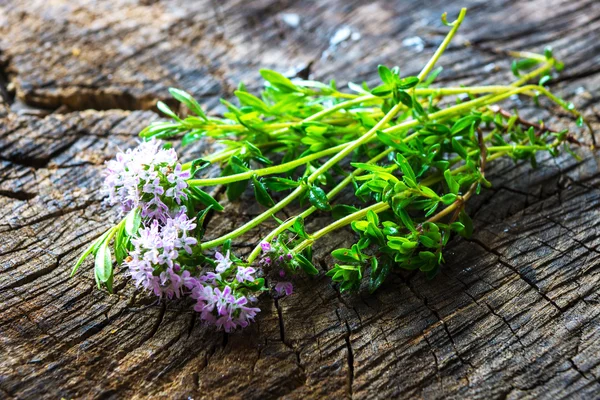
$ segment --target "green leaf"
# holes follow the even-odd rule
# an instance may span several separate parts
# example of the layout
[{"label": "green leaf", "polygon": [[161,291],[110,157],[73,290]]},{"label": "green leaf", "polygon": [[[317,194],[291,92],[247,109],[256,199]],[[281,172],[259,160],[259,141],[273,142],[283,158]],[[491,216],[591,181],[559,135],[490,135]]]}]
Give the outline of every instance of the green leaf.
[{"label": "green leaf", "polygon": [[295,259],[298,263],[302,270],[309,275],[318,275],[318,271],[315,267],[306,257],[301,254],[295,254]]},{"label": "green leaf", "polygon": [[478,116],[472,115],[469,115],[462,117],[456,121],[453,125],[451,129],[451,134],[454,135],[459,133],[466,129],[470,128],[474,123],[478,123],[480,119],[480,117]]},{"label": "green leaf", "polygon": [[103,243],[108,234],[111,232],[112,228],[105,232],[95,241],[83,252],[74,266],[71,273],[70,277],[73,277],[85,259],[91,254],[97,251],[100,244]]},{"label": "green leaf", "polygon": [[418,118],[423,119],[427,119],[427,114],[420,103],[418,101],[416,97],[412,97],[412,107],[415,114]]},{"label": "green leaf", "polygon": [[359,209],[355,207],[347,205],[337,204],[333,206],[332,213],[333,218],[336,220],[340,219],[357,211],[359,211]]},{"label": "green leaf", "polygon": [[468,154],[466,150],[460,143],[456,138],[452,138],[452,146],[454,150],[461,158],[466,159],[468,158]]},{"label": "green leaf", "polygon": [[446,205],[452,204],[456,199],[457,197],[457,195],[453,193],[448,193],[441,197],[441,201]]},{"label": "green leaf", "polygon": [[390,270],[390,263],[387,259],[380,263],[374,256],[371,260],[371,272],[369,284],[369,289],[370,293],[372,293],[379,288],[382,283],[384,282],[388,275]]},{"label": "green leaf", "polygon": [[304,220],[301,216],[299,216],[295,219],[294,223],[290,229],[291,230],[301,238],[304,239],[308,239],[311,237],[306,233],[305,229]]},{"label": "green leaf", "polygon": [[260,99],[253,95],[247,92],[241,91],[235,91],[234,93],[238,98],[243,105],[249,106],[253,108],[258,111],[260,111],[266,114],[270,113],[269,106]]},{"label": "green leaf", "polygon": [[385,84],[389,84],[390,85],[394,83],[394,75],[388,67],[384,65],[378,65],[378,72],[381,79]]},{"label": "green leaf", "polygon": [[196,173],[201,170],[206,168],[212,164],[208,161],[201,158],[197,159],[193,160],[191,165],[190,170],[191,177],[195,176]]},{"label": "green leaf", "polygon": [[169,117],[178,121],[182,121],[181,120],[166,104],[161,101],[157,101],[157,107],[161,112]]},{"label": "green leaf", "polygon": [[264,290],[265,280],[264,278],[258,278],[251,282],[246,281],[242,284],[239,286],[245,288],[252,292],[257,292],[263,290]]},{"label": "green leaf", "polygon": [[400,168],[404,176],[408,177],[408,178],[414,182],[416,182],[417,179],[415,174],[414,171],[410,165],[408,161],[402,154],[398,153],[395,160],[396,163]]},{"label": "green leaf", "polygon": [[375,96],[382,97],[389,95],[392,91],[388,85],[385,84],[383,85],[378,86],[371,90],[371,94]]},{"label": "green leaf", "polygon": [[443,70],[443,67],[438,67],[432,71],[427,77],[423,83],[421,83],[420,87],[428,88],[435,80]]},{"label": "green leaf", "polygon": [[129,212],[126,217],[125,224],[125,230],[128,236],[132,237],[136,235],[139,228],[141,224],[141,208],[137,207]]},{"label": "green leaf", "polygon": [[274,87],[279,90],[283,92],[297,92],[301,90],[293,84],[293,82],[281,74],[275,71],[264,69],[260,69],[260,75]]},{"label": "green leaf", "polygon": [[196,235],[195,235],[199,242],[203,237],[205,232],[204,223],[205,220],[209,212],[213,209],[213,205],[210,205],[198,213],[196,217]]},{"label": "green leaf", "polygon": [[318,186],[311,186],[309,189],[308,197],[311,204],[318,209],[323,211],[327,211],[331,210],[331,206],[328,201],[326,193]]},{"label": "green leaf", "polygon": [[169,91],[172,96],[183,104],[194,113],[204,120],[208,120],[201,106],[191,95],[184,91],[179,89],[173,88],[169,88]]},{"label": "green leaf", "polygon": [[419,235],[419,240],[425,247],[432,248],[436,248],[438,247],[438,243],[437,243],[427,236],[423,235],[421,235],[420,237]]},{"label": "green leaf", "polygon": [[473,228],[473,224],[471,219],[468,214],[466,214],[463,210],[459,215],[459,221],[464,225],[464,229],[460,232],[460,235],[466,238],[470,238],[472,236]]},{"label": "green leaf", "polygon": [[254,195],[258,203],[266,207],[271,207],[275,204],[273,200],[266,189],[265,185],[257,179],[255,174],[252,178],[254,189]]},{"label": "green leaf", "polygon": [[399,80],[397,84],[397,88],[401,90],[404,90],[412,88],[416,86],[419,82],[419,78],[415,76],[410,76]]},{"label": "green leaf", "polygon": [[549,75],[544,75],[539,81],[539,86],[543,86],[551,80],[551,76]]},{"label": "green leaf", "polygon": [[360,262],[360,258],[358,257],[354,253],[351,249],[344,248],[340,248],[333,251],[332,251],[331,255],[336,259],[343,262]]},{"label": "green leaf", "polygon": [[[217,211],[221,211],[225,208],[215,199],[210,195],[197,187],[193,186],[189,186],[189,190],[194,198],[206,206],[212,206],[213,209]],[[244,190],[247,181],[243,181],[244,183]]]},{"label": "green leaf", "polygon": [[457,182],[452,173],[450,170],[445,170],[444,173],[444,177],[451,193],[456,194],[458,194],[460,188],[460,184]]},{"label": "green leaf", "polygon": [[246,188],[248,184],[249,180],[242,180],[244,181],[233,182],[227,185],[226,196],[227,194],[228,200],[233,201],[239,199],[246,189]]},{"label": "green leaf", "polygon": [[269,177],[264,179],[264,184],[270,189],[277,192],[281,191],[294,189],[301,184],[297,181],[285,178],[275,177]]},{"label": "green leaf", "polygon": [[406,211],[402,209],[399,209],[395,210],[396,213],[400,218],[402,222],[406,228],[413,232],[416,232],[415,226],[412,220]]},{"label": "green leaf", "polygon": [[408,108],[410,109],[413,108],[413,99],[407,92],[402,90],[398,90],[395,94],[397,98],[397,100]]},{"label": "green leaf", "polygon": [[111,255],[110,249],[108,247],[108,241],[104,241],[99,247],[95,257],[95,273],[101,283],[108,283],[112,278],[113,273]]}]

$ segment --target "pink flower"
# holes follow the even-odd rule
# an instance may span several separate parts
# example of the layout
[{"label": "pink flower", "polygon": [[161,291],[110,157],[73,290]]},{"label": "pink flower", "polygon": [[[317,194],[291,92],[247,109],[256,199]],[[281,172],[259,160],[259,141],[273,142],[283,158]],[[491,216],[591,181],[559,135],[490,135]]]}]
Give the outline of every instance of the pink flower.
[{"label": "pink flower", "polygon": [[108,195],[107,203],[111,205],[120,205],[123,213],[127,212],[139,206],[142,206],[142,216],[159,220],[165,222],[169,216],[170,211],[166,204],[173,204],[166,199],[173,199],[177,205],[181,205],[182,201],[188,198],[185,190],[188,186],[186,181],[190,176],[190,172],[182,168],[181,164],[177,162],[177,155],[173,149],[164,149],[159,141],[153,139],[147,142],[140,143],[136,148],[118,153],[115,159],[107,162],[104,174],[105,179],[102,191]]},{"label": "pink flower", "polygon": [[292,294],[293,290],[293,286],[291,282],[287,282],[283,281],[285,282],[278,282],[274,288],[278,295],[279,296],[284,296],[284,292],[286,297]]},{"label": "pink flower", "polygon": [[254,268],[250,267],[238,267],[238,268],[236,276],[236,280],[239,282],[245,282],[243,281],[253,282],[255,278],[251,275],[257,271]]},{"label": "pink flower", "polygon": [[267,242],[263,242],[262,241],[261,246],[262,251],[266,253],[271,251],[271,244]]},{"label": "pink flower", "polygon": [[229,249],[224,257],[220,252],[216,252],[215,257],[215,258],[217,262],[216,268],[215,268],[218,273],[221,273],[225,271],[230,268],[233,262],[233,261],[230,260],[230,252]]}]

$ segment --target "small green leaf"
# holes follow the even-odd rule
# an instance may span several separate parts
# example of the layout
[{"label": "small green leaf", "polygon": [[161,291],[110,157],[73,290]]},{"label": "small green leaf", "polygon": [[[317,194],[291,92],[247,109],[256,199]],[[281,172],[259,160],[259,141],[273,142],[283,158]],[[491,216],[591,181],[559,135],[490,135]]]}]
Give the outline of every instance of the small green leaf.
[{"label": "small green leaf", "polygon": [[473,228],[473,224],[471,219],[468,214],[466,214],[463,210],[459,215],[459,221],[464,225],[464,229],[460,232],[460,235],[466,238],[470,238],[472,236]]},{"label": "small green leaf", "polygon": [[227,185],[226,195],[227,195],[228,200],[233,201],[239,199],[246,189],[248,184],[249,180],[242,180],[244,181],[233,182]]},{"label": "small green leaf", "polygon": [[392,91],[388,85],[385,84],[383,85],[378,86],[371,90],[371,94],[375,96],[382,97],[389,95]]},{"label": "small green leaf", "polygon": [[412,88],[416,86],[419,82],[419,78],[415,76],[410,76],[399,80],[397,84],[397,88],[401,90],[404,90]]},{"label": "small green leaf", "polygon": [[304,219],[300,216],[299,216],[295,219],[294,223],[290,229],[291,230],[301,238],[304,239],[308,239],[311,237],[305,232]]},{"label": "small green leaf", "polygon": [[95,273],[101,283],[107,283],[112,277],[113,271],[112,266],[111,253],[108,247],[108,242],[104,241],[99,247],[95,257]]},{"label": "small green leaf", "polygon": [[189,109],[197,115],[204,120],[208,120],[202,108],[198,102],[191,95],[184,91],[179,89],[173,88],[169,88],[170,94],[176,99],[182,103]]},{"label": "small green leaf", "polygon": [[190,173],[192,177],[199,171],[206,168],[212,164],[208,161],[201,158],[197,159],[193,160],[190,169]]},{"label": "small green leaf", "polygon": [[394,76],[390,69],[387,66],[383,65],[378,65],[378,72],[381,79],[384,83],[390,85],[394,83]]},{"label": "small green leaf", "polygon": [[333,251],[332,251],[331,255],[336,259],[342,262],[348,262],[350,263],[355,262],[359,262],[360,260],[359,258],[354,255],[351,249],[344,248],[340,248]]},{"label": "small green leaf", "polygon": [[453,176],[451,171],[449,170],[445,170],[444,172],[444,176],[449,189],[451,193],[456,194],[458,194],[460,187],[459,183],[456,180]]},{"label": "small green leaf", "polygon": [[395,94],[397,98],[397,101],[401,103],[410,109],[413,108],[413,99],[407,92],[402,90],[398,90]]},{"label": "small green leaf", "polygon": [[247,92],[241,91],[235,91],[234,93],[238,98],[243,105],[251,107],[258,111],[268,114],[270,111],[268,106],[262,100],[251,94]]},{"label": "small green leaf", "polygon": [[279,90],[286,93],[291,92],[297,92],[301,90],[295,85],[287,78],[281,74],[275,71],[264,69],[260,69],[260,75],[274,87]]},{"label": "small green leaf", "polygon": [[446,205],[452,204],[456,199],[457,197],[457,195],[452,193],[448,193],[441,197],[441,201]]},{"label": "small green leaf", "polygon": [[275,204],[273,200],[269,194],[264,184],[258,180],[256,176],[252,176],[252,180],[254,188],[254,194],[256,199],[258,203],[266,207],[271,207]]},{"label": "small green leaf", "polygon": [[454,135],[459,133],[466,129],[470,128],[474,123],[478,123],[480,119],[480,117],[478,116],[472,115],[469,115],[462,117],[456,121],[453,125],[451,129],[451,134]]},{"label": "small green leaf", "polygon": [[333,218],[337,220],[354,213],[354,212],[359,211],[359,209],[355,207],[347,205],[339,204],[337,204],[333,206],[332,213]]},{"label": "small green leaf", "polygon": [[295,259],[298,263],[302,270],[309,275],[318,275],[318,271],[315,267],[306,257],[301,254],[295,254]]},{"label": "small green leaf", "polygon": [[550,75],[544,75],[539,81],[539,86],[543,86],[552,79]]},{"label": "small green leaf", "polygon": [[395,160],[396,163],[400,168],[404,176],[408,177],[408,178],[414,182],[416,182],[416,176],[413,170],[408,161],[402,154],[398,153]]},{"label": "small green leaf", "polygon": [[[224,209],[222,205],[215,199],[210,195],[197,187],[193,186],[189,186],[190,193],[194,198],[206,206],[212,206],[214,210],[218,211],[222,211]],[[243,181],[244,183],[244,190],[247,181]]]},{"label": "small green leaf", "polygon": [[277,192],[281,191],[294,189],[301,184],[297,181],[285,178],[275,177],[269,177],[264,179],[264,184],[270,189]]},{"label": "small green leaf", "polygon": [[125,224],[125,230],[128,236],[132,237],[136,235],[139,228],[141,224],[141,208],[137,207],[129,212],[126,217]]},{"label": "small green leaf", "polygon": [[204,222],[206,218],[209,213],[213,208],[213,207],[214,206],[210,205],[198,213],[196,217],[196,235],[195,235],[198,241],[199,241],[203,238],[205,231]]},{"label": "small green leaf", "polygon": [[157,108],[164,114],[175,120],[180,121],[182,120],[166,105],[166,104],[161,101],[157,101]]},{"label": "small green leaf", "polygon": [[311,186],[309,189],[308,197],[311,204],[318,209],[323,211],[327,211],[331,210],[331,206],[328,201],[326,193],[318,186]]},{"label": "small green leaf", "polygon": [[461,158],[466,159],[468,158],[468,154],[466,150],[460,143],[456,138],[452,138],[452,146],[454,150]]}]

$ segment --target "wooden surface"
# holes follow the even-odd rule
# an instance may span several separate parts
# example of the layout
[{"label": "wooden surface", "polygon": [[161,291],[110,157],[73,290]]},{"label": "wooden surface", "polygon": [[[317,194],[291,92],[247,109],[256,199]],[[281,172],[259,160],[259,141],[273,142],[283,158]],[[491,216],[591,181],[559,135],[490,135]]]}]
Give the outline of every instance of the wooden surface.
[{"label": "wooden surface", "polygon": [[[375,294],[339,295],[324,275],[300,282],[294,295],[277,302],[265,296],[258,304],[262,311],[255,325],[241,332],[226,334],[202,327],[187,301],[156,304],[152,297],[134,291],[121,272],[116,278],[117,296],[95,290],[88,260],[77,277],[69,280],[69,270],[81,249],[108,227],[116,212],[102,207],[98,187],[104,162],[118,150],[135,144],[137,132],[157,116],[150,110],[157,99],[168,99],[166,88],[173,86],[190,89],[212,111],[219,96],[228,96],[240,79],[253,89],[261,85],[257,71],[262,66],[284,72],[309,66],[316,79],[375,81],[376,64],[400,65],[405,74],[417,73],[445,34],[438,17],[444,10],[455,16],[460,5],[445,1],[202,1],[198,2],[33,0],[29,2],[0,0],[0,398],[36,399],[81,398],[275,398],[501,398],[596,398],[600,396],[600,188],[599,157],[589,150],[580,149],[581,164],[570,157],[541,158],[539,169],[510,162],[494,163],[489,172],[494,186],[470,204],[477,225],[473,240],[452,239],[446,254],[447,265],[432,282],[417,274],[397,273]],[[470,8],[465,25],[440,63],[446,68],[440,78],[445,84],[501,82],[511,76],[503,50],[541,50],[550,43],[568,67],[550,87],[580,108],[598,131],[600,122],[600,3],[595,0],[469,1],[459,3]],[[237,225],[261,211],[249,197],[211,219],[212,235]],[[543,102],[541,109],[524,102],[523,116],[559,127],[574,127],[573,121]],[[316,248],[320,267],[328,268],[328,251],[352,237],[345,232]],[[236,251],[241,255],[256,243],[258,233],[243,238]],[[206,151],[204,143],[182,153]]]}]

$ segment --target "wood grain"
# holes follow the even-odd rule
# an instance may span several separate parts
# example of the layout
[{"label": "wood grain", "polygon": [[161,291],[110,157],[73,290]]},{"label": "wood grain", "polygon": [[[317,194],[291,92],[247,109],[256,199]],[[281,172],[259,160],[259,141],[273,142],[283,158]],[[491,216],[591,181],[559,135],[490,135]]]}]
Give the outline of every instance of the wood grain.
[{"label": "wood grain", "polygon": [[[440,63],[446,68],[440,78],[445,84],[497,83],[511,76],[506,50],[540,50],[549,43],[568,68],[552,84],[552,89],[581,108],[596,129],[600,129],[600,3],[593,0],[471,1],[285,1],[146,1],[82,2],[36,0],[30,2],[0,1],[0,398],[128,398],[389,398],[597,398],[600,394],[600,168],[597,154],[581,148],[582,163],[568,156],[539,159],[539,169],[510,161],[495,162],[488,172],[494,186],[470,204],[477,228],[473,240],[452,239],[441,274],[430,282],[418,274],[398,272],[375,294],[340,295],[324,275],[300,281],[293,296],[277,301],[264,296],[258,322],[242,332],[227,334],[202,327],[187,300],[157,304],[152,297],[134,291],[121,270],[116,276],[116,296],[95,290],[89,260],[77,277],[69,279],[70,268],[82,248],[102,233],[117,215],[104,207],[98,191],[104,162],[120,149],[135,145],[137,132],[158,116],[150,110],[158,99],[168,100],[168,86],[184,87],[194,93],[208,109],[218,113],[217,98],[230,96],[238,81],[259,88],[258,69],[301,70],[309,66],[314,78],[374,82],[377,64],[400,65],[405,74],[416,73],[445,35],[438,16],[445,10],[454,15],[462,4],[470,8],[464,27]],[[211,220],[211,235],[217,235],[262,211],[248,196]],[[575,122],[544,101],[539,109],[524,101],[522,116],[560,128],[573,127]],[[331,262],[327,252],[353,238],[348,232],[331,238],[316,249],[317,264],[325,270]],[[261,234],[252,232],[237,243],[237,253],[245,254]],[[188,155],[211,150],[209,142],[182,151]],[[331,40],[341,29],[345,40],[333,45]],[[314,227],[327,220],[318,214]],[[582,141],[591,139],[575,128]]]}]

